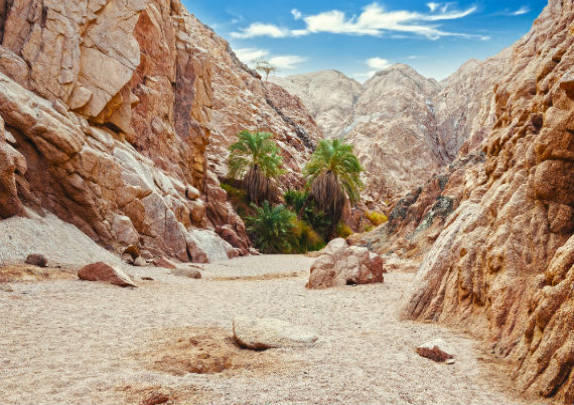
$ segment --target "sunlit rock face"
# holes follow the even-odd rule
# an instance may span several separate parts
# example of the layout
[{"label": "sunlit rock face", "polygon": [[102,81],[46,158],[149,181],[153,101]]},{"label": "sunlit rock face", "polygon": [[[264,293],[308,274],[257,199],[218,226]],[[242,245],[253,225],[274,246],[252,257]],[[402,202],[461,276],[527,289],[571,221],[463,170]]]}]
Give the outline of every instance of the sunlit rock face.
[{"label": "sunlit rock face", "polygon": [[549,3],[529,33],[510,50],[507,69],[495,85],[491,102],[485,102],[481,113],[492,118],[482,132],[484,162],[474,165],[456,180],[461,191],[457,209],[448,218],[422,262],[403,313],[407,318],[467,324],[492,342],[494,353],[515,361],[514,381],[517,387],[531,394],[552,397],[570,404],[574,398],[572,329],[574,325],[572,286],[574,274],[574,176],[574,29],[574,8],[573,3],[555,0]]},{"label": "sunlit rock face", "polygon": [[182,260],[218,259],[247,253],[249,246],[244,225],[227,201],[226,193],[219,186],[220,177],[224,177],[227,148],[239,130],[270,130],[276,134],[288,168],[282,183],[284,187],[301,183],[298,172],[321,133],[299,100],[275,85],[263,83],[258,76],[239,62],[226,42],[188,13],[178,0],[111,0],[62,2],[58,1],[18,0],[7,3],[0,16],[0,116],[5,120],[0,141],[0,218],[22,215],[27,207],[39,212],[48,211],[73,224],[102,245],[118,250],[136,241],[152,253],[163,254]]}]

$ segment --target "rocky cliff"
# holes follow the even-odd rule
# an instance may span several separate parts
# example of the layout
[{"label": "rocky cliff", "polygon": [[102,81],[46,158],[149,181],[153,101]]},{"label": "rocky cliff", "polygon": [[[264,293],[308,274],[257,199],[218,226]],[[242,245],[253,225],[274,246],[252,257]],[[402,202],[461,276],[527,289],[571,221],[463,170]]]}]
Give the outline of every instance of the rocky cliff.
[{"label": "rocky cliff", "polygon": [[530,32],[509,51],[508,67],[494,89],[492,98],[486,97],[479,113],[493,118],[478,137],[483,137],[482,150],[484,162],[478,162],[455,179],[448,178],[443,186],[447,189],[455,184],[458,191],[458,209],[444,221],[444,230],[439,230],[419,269],[404,314],[409,318],[472,325],[472,330],[490,341],[493,353],[512,360],[516,367],[514,383],[526,393],[551,397],[570,404],[574,399],[574,348],[572,330],[574,326],[574,298],[572,286],[574,279],[574,55],[574,6],[571,2],[551,0]]},{"label": "rocky cliff", "polygon": [[177,0],[82,0],[70,2],[30,0],[0,2],[0,115],[3,119],[0,140],[0,218],[26,214],[30,210],[54,213],[62,219],[73,224],[102,245],[118,250],[130,244],[139,244],[154,254],[165,254],[183,260],[203,261],[247,253],[249,245],[244,226],[227,201],[218,178],[224,175],[225,148],[239,129],[263,129],[275,132],[290,170],[284,180],[285,185],[300,181],[293,172],[307,156],[320,132],[296,98],[286,97],[282,89],[263,83],[258,76],[239,62],[226,42],[188,13]]}]

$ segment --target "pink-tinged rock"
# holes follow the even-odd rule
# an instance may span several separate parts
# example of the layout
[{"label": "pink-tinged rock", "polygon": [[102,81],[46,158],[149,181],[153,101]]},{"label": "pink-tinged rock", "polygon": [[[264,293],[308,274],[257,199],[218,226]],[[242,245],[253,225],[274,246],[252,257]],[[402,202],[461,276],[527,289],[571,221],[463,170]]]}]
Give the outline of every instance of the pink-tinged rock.
[{"label": "pink-tinged rock", "polygon": [[420,346],[416,348],[417,353],[421,356],[432,360],[436,362],[444,362],[450,359],[453,359],[452,348],[449,347],[446,342],[441,339],[434,339],[434,340],[427,342]]},{"label": "pink-tinged rock", "polygon": [[155,259],[154,262],[155,266],[170,269],[176,269],[176,267],[175,263],[164,257],[160,257],[159,259]]},{"label": "pink-tinged rock", "polygon": [[380,256],[371,252],[367,249],[362,247],[351,246],[343,239],[339,238],[332,241],[322,250],[320,255],[316,260],[311,267],[309,280],[307,284],[307,288],[316,289],[348,285],[375,283],[381,283],[384,281],[383,272],[383,262]]},{"label": "pink-tinged rock", "polygon": [[102,262],[97,262],[84,267],[78,271],[78,276],[81,280],[92,281],[99,281],[123,287],[136,287],[136,286],[132,279],[117,267],[108,265]]}]

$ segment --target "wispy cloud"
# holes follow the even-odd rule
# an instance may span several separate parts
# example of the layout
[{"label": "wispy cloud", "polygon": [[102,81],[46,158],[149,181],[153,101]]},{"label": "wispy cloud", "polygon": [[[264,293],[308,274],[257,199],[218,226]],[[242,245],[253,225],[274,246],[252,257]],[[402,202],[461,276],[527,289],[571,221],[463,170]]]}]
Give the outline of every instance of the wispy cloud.
[{"label": "wispy cloud", "polygon": [[298,10],[292,10],[293,17],[297,20],[303,20],[306,28],[300,29],[291,29],[270,24],[257,22],[239,31],[231,33],[232,38],[250,38],[263,36],[279,38],[325,33],[355,35],[381,36],[386,33],[403,35],[407,34],[420,36],[433,40],[446,36],[488,40],[489,36],[453,32],[441,30],[436,22],[458,19],[463,18],[475,12],[478,8],[472,7],[465,10],[451,9],[451,3],[427,3],[431,13],[427,14],[405,10],[389,11],[375,1],[366,6],[358,16],[348,16],[345,12],[338,10],[325,11],[318,14],[305,16]]},{"label": "wispy cloud", "polygon": [[258,60],[266,57],[269,55],[269,51],[264,49],[250,48],[241,48],[239,49],[235,49],[234,51],[236,55],[242,62],[246,64],[250,64]]},{"label": "wispy cloud", "polygon": [[283,38],[291,35],[290,30],[276,26],[277,25],[256,22],[252,24],[247,28],[243,29],[239,32],[235,32],[231,33],[231,37],[239,39],[245,39],[257,37],[262,37]]},{"label": "wispy cloud", "polygon": [[530,8],[527,6],[522,6],[522,7],[515,11],[511,13],[514,16],[518,16],[526,14],[530,12]]},{"label": "wispy cloud", "polygon": [[256,48],[240,48],[233,51],[242,62],[248,65],[254,65],[258,60],[265,59],[271,64],[279,70],[292,70],[297,69],[298,65],[306,61],[306,58],[296,55],[279,55],[273,56],[269,50]]},{"label": "wispy cloud", "polygon": [[295,55],[285,55],[281,56],[277,56],[270,58],[269,62],[279,70],[292,70],[297,69],[298,65],[306,61],[307,59],[303,57]]}]

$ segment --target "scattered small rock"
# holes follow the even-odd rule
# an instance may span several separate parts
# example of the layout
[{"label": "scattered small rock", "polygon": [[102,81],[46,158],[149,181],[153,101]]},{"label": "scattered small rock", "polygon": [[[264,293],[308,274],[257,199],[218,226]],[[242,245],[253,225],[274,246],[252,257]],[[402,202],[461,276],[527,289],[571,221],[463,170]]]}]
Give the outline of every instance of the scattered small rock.
[{"label": "scattered small rock", "polygon": [[[452,354],[452,350],[443,339],[434,339],[423,344],[416,349],[417,353],[421,356],[432,360],[436,362],[444,362],[453,359],[454,355]],[[454,359],[452,363],[446,363],[449,364],[454,364]]]},{"label": "scattered small rock", "polygon": [[141,277],[141,280],[148,281],[153,281],[155,280],[151,277]]},{"label": "scattered small rock", "polygon": [[131,256],[133,260],[134,260],[141,255],[141,253],[139,247],[135,245],[131,245],[127,247],[122,254],[122,256],[127,254]]},{"label": "scattered small rock", "polygon": [[318,340],[318,336],[314,332],[291,324],[281,320],[270,318],[259,318],[237,317],[233,321],[233,332],[234,338],[238,345],[245,348],[255,350],[263,350],[271,348],[304,346],[312,344]]},{"label": "scattered small rock", "polygon": [[158,405],[163,404],[169,401],[169,396],[163,393],[160,393],[157,392],[153,393],[141,402],[141,405]]},{"label": "scattered small rock", "polygon": [[455,363],[455,361],[452,357],[451,359],[447,359],[445,363],[445,364],[450,365],[456,364]]},{"label": "scattered small rock", "polygon": [[8,284],[0,284],[0,291],[10,293],[14,292],[13,288]]},{"label": "scattered small rock", "polygon": [[120,269],[102,262],[97,262],[84,267],[78,271],[78,276],[81,280],[92,281],[100,281],[123,287],[136,287],[136,286],[132,279]]},{"label": "scattered small rock", "polygon": [[25,261],[26,264],[28,264],[40,267],[47,267],[48,259],[47,261],[46,257],[40,254],[31,254],[29,255],[28,255]]},{"label": "scattered small rock", "polygon": [[147,266],[148,264],[146,260],[141,256],[139,256],[134,260],[133,264],[134,266],[143,267]]},{"label": "scattered small rock", "polygon": [[202,275],[200,271],[192,269],[180,268],[173,269],[173,270],[169,273],[175,276],[184,277],[195,279],[201,279]]}]

